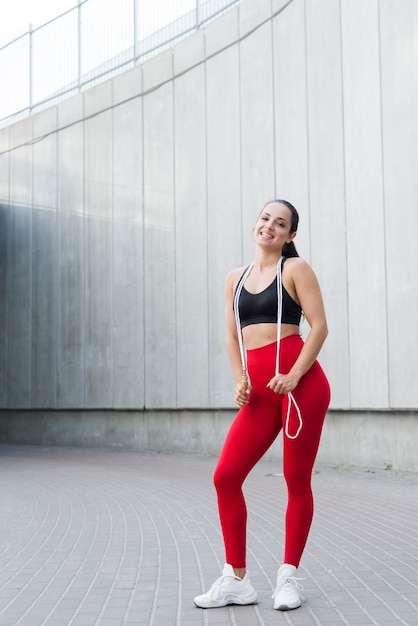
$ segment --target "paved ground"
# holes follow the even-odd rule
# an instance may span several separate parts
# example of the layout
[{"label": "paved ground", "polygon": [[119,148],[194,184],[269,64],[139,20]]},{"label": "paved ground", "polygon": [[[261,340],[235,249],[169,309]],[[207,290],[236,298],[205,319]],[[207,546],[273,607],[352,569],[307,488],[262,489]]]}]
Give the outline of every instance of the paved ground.
[{"label": "paved ground", "polygon": [[300,570],[306,599],[300,610],[284,613],[273,610],[270,596],[282,550],[285,486],[277,463],[262,461],[247,480],[245,489],[249,506],[249,567],[252,582],[259,592],[260,602],[255,606],[202,610],[194,607],[192,598],[210,586],[223,567],[223,550],[211,477],[216,460],[210,457],[149,454],[117,451],[0,446],[0,626],[253,626],[283,624],[299,626],[418,625],[418,475],[339,468],[317,468],[314,478],[316,517]]}]

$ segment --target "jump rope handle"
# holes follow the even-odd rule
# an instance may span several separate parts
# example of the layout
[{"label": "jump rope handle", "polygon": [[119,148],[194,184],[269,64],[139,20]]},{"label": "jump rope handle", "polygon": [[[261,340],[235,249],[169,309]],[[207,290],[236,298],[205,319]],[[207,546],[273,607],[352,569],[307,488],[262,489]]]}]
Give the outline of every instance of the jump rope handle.
[{"label": "jump rope handle", "polygon": [[241,386],[244,391],[246,391],[248,387],[249,383],[247,374],[245,373],[247,372],[243,372],[241,382]]}]

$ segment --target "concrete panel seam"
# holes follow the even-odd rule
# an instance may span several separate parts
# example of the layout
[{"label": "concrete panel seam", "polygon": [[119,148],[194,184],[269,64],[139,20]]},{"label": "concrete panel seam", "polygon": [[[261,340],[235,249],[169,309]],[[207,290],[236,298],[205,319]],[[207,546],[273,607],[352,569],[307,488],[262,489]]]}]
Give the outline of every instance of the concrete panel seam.
[{"label": "concrete panel seam", "polygon": [[[346,127],[344,111],[344,68],[343,45],[342,7],[340,0],[339,5],[339,19],[340,39],[341,43],[340,48],[341,86],[341,97],[342,109],[341,113],[342,121],[342,157],[344,177],[343,180],[343,194],[345,210],[344,215],[345,232],[348,233],[347,198],[347,175],[346,152],[346,143],[345,139]],[[348,360],[351,364],[350,318],[349,314],[350,302],[349,279],[347,279],[346,284],[347,330],[347,344]],[[351,367],[348,367],[348,383],[349,403],[350,407],[352,403],[352,382]],[[345,254],[345,259],[347,271],[347,276],[349,276],[350,266],[348,255],[349,254],[346,237]]]},{"label": "concrete panel seam", "polygon": [[[382,174],[381,178],[382,182],[382,221],[384,245],[384,249],[387,250],[387,228],[386,211],[387,213],[385,190],[385,171],[384,148],[383,110],[382,68],[382,48],[381,25],[381,12],[380,3],[377,1],[377,19],[379,54],[379,73],[378,78],[379,82],[380,110],[381,134],[381,170]],[[389,332],[389,325],[387,319],[386,326],[386,338],[387,352],[386,350],[387,363],[386,370],[387,374],[388,406],[391,407],[392,405],[391,371],[391,361],[390,356],[391,346]],[[389,311],[388,286],[388,255],[384,254],[384,278],[385,306],[386,312]]]}]

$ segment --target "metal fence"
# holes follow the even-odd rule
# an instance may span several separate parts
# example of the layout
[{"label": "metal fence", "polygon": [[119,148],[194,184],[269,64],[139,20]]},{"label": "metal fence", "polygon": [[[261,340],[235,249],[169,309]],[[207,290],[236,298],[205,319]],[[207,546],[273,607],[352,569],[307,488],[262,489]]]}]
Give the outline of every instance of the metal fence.
[{"label": "metal fence", "polygon": [[145,60],[203,25],[241,0],[148,0],[79,0],[78,4],[37,28],[30,28],[27,32],[0,48],[0,82],[2,94],[0,101],[0,124],[5,125],[104,80]]}]

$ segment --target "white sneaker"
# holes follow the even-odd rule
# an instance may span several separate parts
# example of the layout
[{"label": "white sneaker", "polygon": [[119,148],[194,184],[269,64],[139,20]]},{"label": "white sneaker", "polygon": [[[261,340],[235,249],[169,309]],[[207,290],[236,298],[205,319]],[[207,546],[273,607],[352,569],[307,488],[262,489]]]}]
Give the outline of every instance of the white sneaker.
[{"label": "white sneaker", "polygon": [[253,604],[257,602],[257,594],[251,583],[247,572],[243,579],[237,578],[231,565],[225,563],[221,578],[217,579],[206,593],[195,597],[194,600],[195,605],[200,608],[209,608],[222,607],[231,604],[237,604],[242,605]]},{"label": "white sneaker", "polygon": [[294,565],[283,564],[278,571],[276,587],[272,595],[274,602],[274,609],[283,611],[295,609],[301,606],[301,592],[303,588],[298,582],[299,578],[295,578],[296,568]]}]

